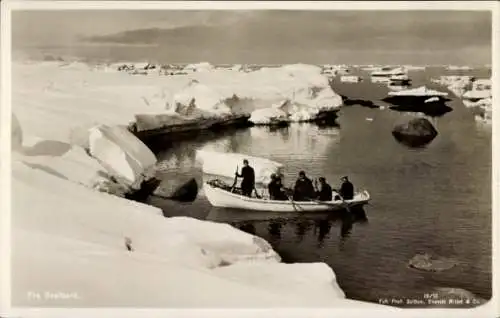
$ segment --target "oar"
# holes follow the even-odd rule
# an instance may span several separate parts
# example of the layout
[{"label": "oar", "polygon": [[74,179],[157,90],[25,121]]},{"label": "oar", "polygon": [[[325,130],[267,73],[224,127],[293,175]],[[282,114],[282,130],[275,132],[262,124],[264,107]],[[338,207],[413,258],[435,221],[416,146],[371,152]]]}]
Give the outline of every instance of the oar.
[{"label": "oar", "polygon": [[233,192],[235,188],[237,183],[238,173],[238,165],[237,165],[235,173],[235,176],[233,184],[231,188],[231,192]]},{"label": "oar", "polygon": [[256,188],[255,187],[254,185],[254,189],[256,196],[256,198],[260,199],[263,197],[259,195]]},{"label": "oar", "polygon": [[[292,206],[296,212],[301,212],[299,211],[298,210],[296,204],[294,202],[293,197],[292,199],[293,193],[291,196],[287,195],[286,195],[288,199],[292,205]],[[286,188],[285,188],[286,190],[288,189]]]},{"label": "oar", "polygon": [[291,202],[292,206],[296,212],[299,212],[297,209],[295,204],[292,198],[290,197],[292,196],[287,196],[288,200]]},{"label": "oar", "polygon": [[343,197],[339,194],[338,195],[342,201],[345,205],[346,209],[348,213],[351,213],[351,211],[348,204],[346,202]]}]

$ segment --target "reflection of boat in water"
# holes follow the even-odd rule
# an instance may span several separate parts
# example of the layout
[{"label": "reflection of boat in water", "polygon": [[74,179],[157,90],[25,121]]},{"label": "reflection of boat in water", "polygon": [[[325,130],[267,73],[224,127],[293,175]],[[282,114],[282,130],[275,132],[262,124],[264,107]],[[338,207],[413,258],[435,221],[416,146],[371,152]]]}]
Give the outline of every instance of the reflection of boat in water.
[{"label": "reflection of boat in water", "polygon": [[[328,211],[343,210],[347,208],[365,205],[370,199],[370,194],[366,191],[356,193],[352,200],[312,201],[296,201],[290,200],[286,201],[272,200],[265,198],[259,198],[247,197],[231,191],[232,187],[216,179],[204,184],[205,195],[212,206],[239,209],[258,211],[287,212],[309,212]],[[335,191],[333,197],[335,197]]]}]

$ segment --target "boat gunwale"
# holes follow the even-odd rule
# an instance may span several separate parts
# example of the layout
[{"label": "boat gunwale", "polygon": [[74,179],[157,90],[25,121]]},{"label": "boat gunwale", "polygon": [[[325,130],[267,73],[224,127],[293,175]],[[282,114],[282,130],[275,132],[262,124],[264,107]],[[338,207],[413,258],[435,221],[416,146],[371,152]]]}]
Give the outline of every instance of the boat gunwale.
[{"label": "boat gunwale", "polygon": [[284,204],[291,205],[314,206],[319,206],[323,205],[327,206],[338,205],[339,207],[345,205],[356,205],[366,203],[372,198],[367,190],[365,190],[358,192],[358,193],[366,196],[361,200],[344,200],[318,201],[305,201],[283,200],[275,200],[254,198],[248,197],[230,192],[223,189],[218,188],[205,182],[205,185],[210,187],[212,190],[220,192],[230,196],[236,199],[242,200],[246,202],[256,203],[263,204]]}]

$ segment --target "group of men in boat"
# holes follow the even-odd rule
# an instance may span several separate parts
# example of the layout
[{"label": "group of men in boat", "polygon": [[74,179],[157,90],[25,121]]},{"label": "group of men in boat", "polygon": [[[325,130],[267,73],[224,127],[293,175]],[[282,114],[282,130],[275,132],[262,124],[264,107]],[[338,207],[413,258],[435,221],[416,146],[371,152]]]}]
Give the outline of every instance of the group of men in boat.
[{"label": "group of men in boat", "polygon": [[[300,171],[294,187],[292,197],[294,201],[308,201],[312,200],[325,201],[332,201],[332,189],[324,177],[319,177],[319,188],[316,179],[314,183],[307,177],[304,171]],[[236,172],[235,176],[243,178],[241,185],[242,194],[246,196],[250,197],[255,188],[255,173],[253,168],[249,165],[248,160],[244,159],[243,162],[243,167],[240,173]],[[289,200],[290,198],[288,194],[291,191],[286,189],[283,185],[281,176],[272,173],[270,182],[268,186],[269,195],[271,200]],[[335,200],[351,200],[354,196],[354,185],[349,181],[347,176],[341,177],[342,183],[339,190],[337,191],[338,197],[336,195]]]}]

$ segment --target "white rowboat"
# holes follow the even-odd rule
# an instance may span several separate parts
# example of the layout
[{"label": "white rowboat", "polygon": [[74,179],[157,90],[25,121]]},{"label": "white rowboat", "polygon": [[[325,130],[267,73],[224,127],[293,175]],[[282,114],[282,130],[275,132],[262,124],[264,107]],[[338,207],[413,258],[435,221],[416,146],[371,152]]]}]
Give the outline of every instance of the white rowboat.
[{"label": "white rowboat", "polygon": [[[240,209],[259,211],[284,212],[312,212],[327,211],[342,210],[348,207],[361,206],[368,203],[370,196],[367,191],[357,192],[352,200],[312,201],[296,201],[290,200],[282,201],[263,198],[252,198],[237,194],[215,186],[205,181],[204,186],[205,195],[212,206],[217,207]],[[335,191],[332,196],[335,197]]]}]

